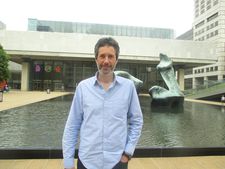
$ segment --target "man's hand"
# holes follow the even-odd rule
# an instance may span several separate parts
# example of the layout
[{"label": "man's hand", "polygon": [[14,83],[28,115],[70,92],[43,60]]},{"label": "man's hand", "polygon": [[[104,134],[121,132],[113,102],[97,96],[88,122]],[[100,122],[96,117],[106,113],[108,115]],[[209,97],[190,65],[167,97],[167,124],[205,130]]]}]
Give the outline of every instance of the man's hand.
[{"label": "man's hand", "polygon": [[119,160],[123,163],[127,163],[129,160],[129,159],[126,155],[122,155],[121,160]]}]

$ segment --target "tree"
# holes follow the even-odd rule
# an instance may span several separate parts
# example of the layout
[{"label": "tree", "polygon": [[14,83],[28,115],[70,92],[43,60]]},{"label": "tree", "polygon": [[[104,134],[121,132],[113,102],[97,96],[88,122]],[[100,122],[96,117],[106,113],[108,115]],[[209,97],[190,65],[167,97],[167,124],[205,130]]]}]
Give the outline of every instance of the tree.
[{"label": "tree", "polygon": [[8,80],[9,78],[9,71],[8,67],[9,63],[8,64],[9,60],[9,55],[6,53],[0,43],[0,82],[3,82]]}]

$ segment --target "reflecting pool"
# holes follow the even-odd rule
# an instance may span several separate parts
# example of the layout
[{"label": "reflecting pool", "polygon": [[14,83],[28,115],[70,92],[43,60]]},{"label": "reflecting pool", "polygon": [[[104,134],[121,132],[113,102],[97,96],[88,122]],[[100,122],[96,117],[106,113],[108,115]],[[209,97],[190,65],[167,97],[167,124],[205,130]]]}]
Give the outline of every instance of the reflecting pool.
[{"label": "reflecting pool", "polygon": [[[183,111],[175,112],[167,109],[161,110],[151,109],[150,102],[150,97],[140,97],[140,101],[144,117],[144,124],[142,134],[137,147],[212,147],[225,146],[225,112],[224,107],[188,102],[185,101]],[[57,98],[12,109],[0,112],[0,148],[38,148],[61,149],[61,141],[65,123],[67,118],[67,117],[73,95],[68,95]]]}]

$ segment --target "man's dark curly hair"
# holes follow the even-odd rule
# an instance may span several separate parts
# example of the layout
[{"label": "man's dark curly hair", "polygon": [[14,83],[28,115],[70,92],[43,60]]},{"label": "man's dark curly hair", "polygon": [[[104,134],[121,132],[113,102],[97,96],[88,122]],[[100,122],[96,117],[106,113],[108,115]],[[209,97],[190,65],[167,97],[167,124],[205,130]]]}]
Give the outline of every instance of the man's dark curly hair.
[{"label": "man's dark curly hair", "polygon": [[100,47],[109,46],[111,46],[115,49],[116,53],[116,60],[118,60],[118,56],[119,56],[120,49],[119,45],[117,41],[110,37],[106,37],[99,39],[96,44],[94,50],[95,54],[95,58],[96,60],[98,55],[99,49]]}]

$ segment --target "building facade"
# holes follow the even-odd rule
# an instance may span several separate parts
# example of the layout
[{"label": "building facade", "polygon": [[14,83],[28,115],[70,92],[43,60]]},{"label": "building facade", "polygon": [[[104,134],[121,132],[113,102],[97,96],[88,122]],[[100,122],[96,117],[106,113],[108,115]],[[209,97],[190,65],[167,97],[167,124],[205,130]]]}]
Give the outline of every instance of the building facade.
[{"label": "building facade", "polygon": [[[28,18],[28,31],[50,32],[73,33],[78,33],[90,35],[118,36],[136,37],[149,38],[170,39],[174,39],[174,30],[170,29],[160,28],[140,27],[119,25],[100,24],[92,23],[69,22],[55,21],[50,21],[34,19]],[[73,62],[69,61],[53,61],[33,60],[31,66],[32,64],[32,70],[35,70],[31,78],[33,83],[28,85],[34,90],[42,90],[47,88],[51,88],[53,90],[57,90],[61,89],[62,84],[65,89],[69,90],[74,88],[81,80],[94,75],[92,74],[97,71],[97,70],[94,62],[86,61],[77,61]],[[148,86],[158,84],[164,85],[163,84],[161,77],[153,67],[150,69],[154,71],[154,80],[150,80],[150,73],[153,77],[153,73],[147,72],[145,67],[151,67],[147,64],[140,65],[133,63],[125,64],[127,63],[120,63],[117,65],[117,69],[127,71],[144,81],[143,89],[147,90]]]},{"label": "building facade", "polygon": [[[80,81],[94,75],[97,70],[94,57],[94,46],[98,39],[105,35],[101,35],[74,33],[66,33],[30,31],[14,31],[0,30],[0,42],[9,55],[11,60],[22,65],[21,78],[21,90],[44,90],[48,89],[55,90],[61,90],[63,88],[67,90],[73,90]],[[127,71],[131,74],[144,82],[143,90],[147,92],[150,87],[157,85],[165,87],[165,84],[156,68],[159,63],[159,54],[162,53],[167,54],[172,59],[174,68],[177,73],[177,79],[181,89],[184,90],[184,70],[190,68],[215,63],[214,54],[215,53],[214,44],[210,42],[195,41],[188,41],[169,39],[161,39],[145,38],[122,36],[111,36],[119,42],[121,49],[117,70],[122,70]]]},{"label": "building facade", "polygon": [[185,80],[187,84],[192,84],[188,87],[193,88],[197,88],[198,86],[207,85],[211,81],[223,81],[225,78],[225,0],[195,0],[195,18],[193,24],[193,41],[210,41],[216,44],[216,52],[215,57],[217,61],[215,64],[199,67],[194,68],[193,71],[189,71],[185,76]]},{"label": "building facade", "polygon": [[[144,82],[143,90],[146,91],[152,86],[157,85],[166,87],[160,75],[156,69],[156,66],[159,62],[159,53],[163,53],[168,55],[173,60],[175,69],[181,90],[184,90],[184,70],[193,68],[193,67],[215,63],[215,59],[211,57],[215,55],[214,46],[212,43],[203,42],[183,41],[174,40],[174,31],[170,29],[166,29],[124,26],[68,22],[46,21],[34,19],[29,19],[28,24],[28,31],[24,32],[0,31],[0,41],[11,56],[11,60],[22,65],[21,78],[21,90],[44,90],[48,89],[55,90],[59,90],[64,89],[69,90],[73,90],[80,81],[94,75],[97,70],[93,56],[93,48],[98,38],[105,36],[111,36],[119,41],[121,48],[120,60],[117,66],[117,70],[122,70],[127,71]],[[14,87],[14,82],[10,85]]]}]

